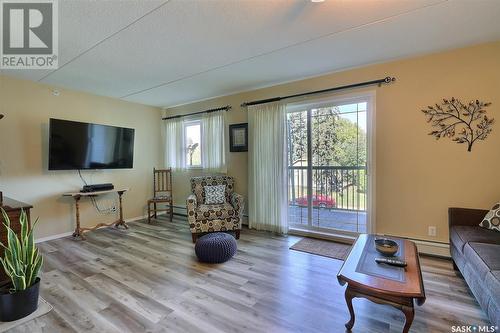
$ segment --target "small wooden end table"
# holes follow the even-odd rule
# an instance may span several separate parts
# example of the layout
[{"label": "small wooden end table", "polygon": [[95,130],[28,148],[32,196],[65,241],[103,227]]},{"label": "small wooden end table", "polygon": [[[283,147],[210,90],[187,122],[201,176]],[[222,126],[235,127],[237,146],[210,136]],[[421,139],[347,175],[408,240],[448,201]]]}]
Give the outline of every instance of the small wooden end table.
[{"label": "small wooden end table", "polygon": [[[84,232],[94,230],[101,227],[106,227],[113,226],[117,228],[122,226],[126,229],[128,229],[127,225],[123,218],[122,199],[123,194],[129,190],[127,187],[123,189],[116,189],[104,191],[92,192],[76,192],[64,193],[63,196],[68,196],[72,197],[75,201],[76,221],[76,225],[75,230],[72,236],[77,239],[85,240]],[[82,228],[80,225],[80,220],[79,203],[81,198],[84,197],[90,198],[109,193],[117,193],[119,198],[119,219],[116,221],[108,224],[104,223],[100,223],[90,228]]]},{"label": "small wooden end table", "polygon": [[[371,266],[371,274],[360,267],[360,260],[364,260],[368,246],[375,246],[373,243],[375,236],[371,235],[362,234],[357,239],[337,276],[338,280],[341,285],[348,284],[345,293],[345,298],[350,314],[350,319],[344,326],[350,331],[354,325],[355,317],[352,301],[353,298],[360,297],[368,299],[376,303],[390,305],[402,311],[406,319],[402,333],[407,333],[409,330],[414,318],[414,299],[418,305],[423,305],[426,299],[419,261],[417,249],[414,243],[407,240],[401,239],[404,249],[404,259],[407,263],[407,267],[400,272],[400,279],[390,278],[384,277],[383,267],[379,267],[380,272],[377,272],[377,266]],[[379,257],[383,257],[380,253]]]}]

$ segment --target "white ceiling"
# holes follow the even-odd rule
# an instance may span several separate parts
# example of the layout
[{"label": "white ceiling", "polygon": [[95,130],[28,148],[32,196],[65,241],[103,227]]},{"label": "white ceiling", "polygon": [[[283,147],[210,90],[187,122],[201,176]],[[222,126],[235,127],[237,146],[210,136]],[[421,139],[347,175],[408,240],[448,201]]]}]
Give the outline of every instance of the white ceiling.
[{"label": "white ceiling", "polygon": [[2,71],[6,74],[63,87],[155,106],[166,107],[276,84],[346,68],[500,39],[500,0],[327,0],[322,3],[313,3],[308,0],[135,0],[61,0],[59,4],[59,70],[30,70]]}]

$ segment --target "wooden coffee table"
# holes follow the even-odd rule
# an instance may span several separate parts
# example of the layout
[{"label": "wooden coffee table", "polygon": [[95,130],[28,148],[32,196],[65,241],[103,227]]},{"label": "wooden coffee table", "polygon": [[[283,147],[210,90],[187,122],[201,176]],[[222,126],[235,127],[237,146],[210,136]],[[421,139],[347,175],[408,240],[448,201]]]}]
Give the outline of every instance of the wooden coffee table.
[{"label": "wooden coffee table", "polygon": [[354,325],[355,317],[352,301],[353,298],[362,297],[379,304],[386,304],[395,307],[403,312],[406,318],[403,332],[407,333],[413,321],[414,315],[414,299],[418,305],[422,305],[426,299],[417,250],[414,243],[405,239],[390,238],[400,243],[400,249],[397,254],[407,262],[407,268],[398,268],[374,262],[374,257],[383,257],[376,252],[374,242],[375,235],[362,234],[357,239],[337,276],[340,285],[348,284],[344,294],[351,318],[344,326],[350,331]]}]

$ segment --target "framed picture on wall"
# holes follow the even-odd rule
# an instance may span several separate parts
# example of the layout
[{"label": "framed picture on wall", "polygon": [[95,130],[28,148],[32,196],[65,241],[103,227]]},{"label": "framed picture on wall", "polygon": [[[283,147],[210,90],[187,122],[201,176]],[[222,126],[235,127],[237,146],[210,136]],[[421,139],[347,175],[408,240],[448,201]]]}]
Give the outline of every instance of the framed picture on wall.
[{"label": "framed picture on wall", "polygon": [[229,125],[230,150],[230,152],[248,152],[248,123],[242,123],[238,124]]}]

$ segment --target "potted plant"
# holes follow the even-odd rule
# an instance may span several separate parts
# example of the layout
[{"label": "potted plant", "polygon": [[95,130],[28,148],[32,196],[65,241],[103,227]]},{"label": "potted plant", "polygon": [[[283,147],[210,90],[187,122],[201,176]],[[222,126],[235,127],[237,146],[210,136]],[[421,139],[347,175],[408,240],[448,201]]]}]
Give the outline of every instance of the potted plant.
[{"label": "potted plant", "polygon": [[35,311],[38,307],[39,289],[40,280],[38,274],[43,262],[43,259],[35,245],[33,230],[38,220],[37,220],[30,229],[27,214],[22,210],[19,220],[21,228],[19,238],[10,226],[10,219],[2,208],[4,221],[4,225],[7,230],[7,244],[0,243],[4,250],[4,256],[0,261],[6,273],[10,278],[10,283],[0,288],[0,321],[13,321],[27,316]]},{"label": "potted plant", "polygon": [[[0,192],[0,206],[2,206],[3,202],[3,194],[1,190]],[[0,120],[5,117],[4,116],[3,114],[0,114]]]}]

